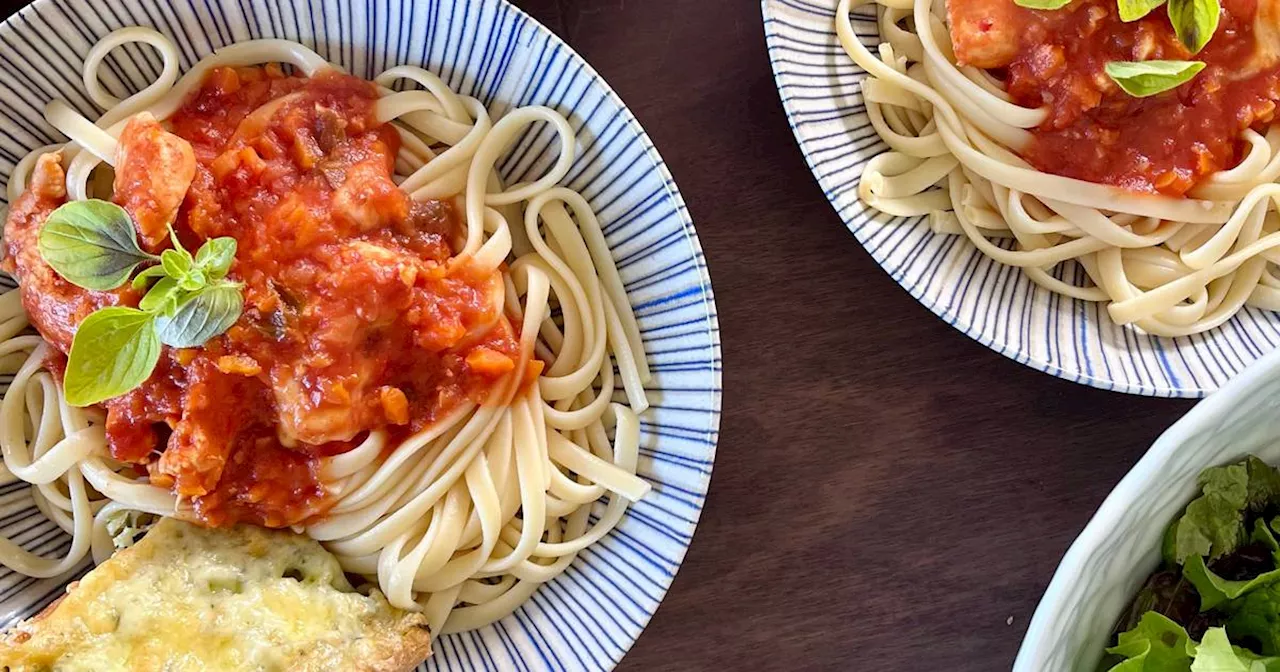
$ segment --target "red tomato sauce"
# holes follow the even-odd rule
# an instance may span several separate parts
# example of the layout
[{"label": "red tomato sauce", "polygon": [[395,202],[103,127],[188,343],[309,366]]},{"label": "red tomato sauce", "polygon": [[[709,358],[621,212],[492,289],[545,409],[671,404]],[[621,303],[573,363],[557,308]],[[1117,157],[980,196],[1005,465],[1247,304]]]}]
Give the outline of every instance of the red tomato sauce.
[{"label": "red tomato sauce", "polygon": [[[1280,91],[1280,65],[1264,54],[1254,29],[1259,0],[1223,0],[1218,31],[1201,52],[1192,55],[1178,40],[1162,6],[1136,22],[1121,22],[1114,0],[1078,0],[1057,11],[1036,11],[1013,6],[1011,0],[952,0],[952,33],[958,57],[994,69],[1004,78],[1013,101],[1028,107],[1048,106],[1049,116],[1034,132],[1033,142],[1021,154],[1040,170],[1084,180],[1115,185],[1137,192],[1183,195],[1212,173],[1233,167],[1243,158],[1242,132],[1251,127],[1262,131],[1272,120]],[[1171,91],[1145,98],[1130,97],[1103,72],[1106,62],[1156,60],[1201,60],[1208,65],[1196,78]],[[1000,26],[973,18],[993,2],[1005,4],[998,13]]]},{"label": "red tomato sauce", "polygon": [[[373,429],[386,428],[399,438],[424,427],[464,402],[482,402],[513,367],[518,348],[513,330],[495,306],[493,292],[502,290],[500,274],[474,270],[453,249],[461,235],[459,215],[450,201],[413,202],[391,179],[400,140],[395,130],[373,117],[377,92],[371,83],[331,72],[305,79],[270,67],[214,69],[166,125],[192,145],[198,166],[174,225],[180,240],[193,253],[209,237],[235,237],[239,248],[228,278],[244,284],[245,310],[235,326],[199,349],[166,350],[155,373],[142,387],[106,403],[108,444],[116,458],[145,465],[153,483],[171,488],[191,502],[194,518],[213,526],[245,521],[274,527],[292,525],[324,513],[328,495],[319,480],[319,458],[349,451]],[[138,195],[116,192],[114,198],[124,205]]]}]

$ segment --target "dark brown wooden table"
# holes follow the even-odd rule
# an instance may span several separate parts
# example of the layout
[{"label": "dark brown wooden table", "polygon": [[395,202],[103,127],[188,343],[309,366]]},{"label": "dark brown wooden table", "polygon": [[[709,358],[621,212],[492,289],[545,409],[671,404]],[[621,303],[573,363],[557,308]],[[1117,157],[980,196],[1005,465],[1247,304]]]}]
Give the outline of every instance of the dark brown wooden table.
[{"label": "dark brown wooden table", "polygon": [[[973,342],[932,315],[882,272],[845,229],[812,178],[788,128],[767,61],[759,4],[753,0],[515,0],[589,60],[628,103],[664,157],[688,203],[708,259],[720,313],[724,355],[724,416],[711,492],[690,552],[663,605],[620,668],[620,672],[706,670],[994,671],[1009,667],[1041,593],[1064,551],[1111,488],[1160,432],[1190,407],[1190,402],[1140,398],[1086,388],[1025,368]],[[6,15],[25,2],[0,1]]]},{"label": "dark brown wooden table", "polygon": [[520,5],[566,40],[612,84],[651,135],[687,201],[707,256],[723,329],[724,415],[710,495],[690,552],[660,610],[618,669],[622,672],[693,670],[993,671],[1010,668],[1028,621],[1061,556],[1109,491],[1163,430],[1190,407],[1190,402],[1142,398],[1095,390],[1034,371],[990,351],[936,318],[890,279],[848,233],[811,176],[789,130],[769,69],[759,4],[753,0],[516,0]]}]

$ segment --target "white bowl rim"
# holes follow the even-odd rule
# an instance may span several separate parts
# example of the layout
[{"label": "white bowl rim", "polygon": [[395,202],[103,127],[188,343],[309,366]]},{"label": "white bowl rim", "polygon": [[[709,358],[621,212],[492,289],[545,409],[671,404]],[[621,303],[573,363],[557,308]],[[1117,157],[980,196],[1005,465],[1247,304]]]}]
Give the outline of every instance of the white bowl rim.
[{"label": "white bowl rim", "polygon": [[1240,398],[1249,394],[1280,374],[1280,350],[1265,355],[1213,394],[1200,402],[1161,435],[1109,494],[1071,545],[1059,564],[1034,613],[1013,665],[1014,672],[1043,672],[1034,666],[1060,633],[1049,631],[1048,625],[1060,609],[1071,585],[1079,580],[1087,560],[1107,536],[1118,518],[1142,495],[1158,485],[1162,468],[1190,436],[1213,419],[1234,409]]}]

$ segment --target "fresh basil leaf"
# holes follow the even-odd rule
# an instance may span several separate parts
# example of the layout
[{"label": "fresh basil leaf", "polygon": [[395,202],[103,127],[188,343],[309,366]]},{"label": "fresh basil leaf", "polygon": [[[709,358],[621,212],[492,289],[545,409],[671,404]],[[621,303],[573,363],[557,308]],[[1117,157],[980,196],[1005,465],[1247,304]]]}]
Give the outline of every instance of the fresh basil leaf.
[{"label": "fresh basil leaf", "polygon": [[[1260,587],[1280,580],[1280,567],[1263,573],[1251,579],[1245,580],[1228,580],[1215,573],[1207,567],[1202,557],[1197,555],[1189,558],[1184,566],[1184,575],[1195,587],[1200,597],[1200,611],[1206,611],[1230,600],[1234,600]],[[1266,545],[1274,561],[1280,562],[1280,545],[1262,520],[1257,519],[1250,540]]]},{"label": "fresh basil leaf", "polygon": [[108,290],[117,288],[125,282],[139,264],[156,258],[140,249],[132,221],[126,211],[118,205],[103,200],[92,199],[66,203],[52,212],[39,232],[38,248],[45,261],[62,277],[73,284],[91,290]]},{"label": "fresh basil leaf", "polygon": [[1136,627],[1118,635],[1117,645],[1105,650],[1109,653],[1121,656],[1126,660],[1110,668],[1110,672],[1135,672],[1188,670],[1195,653],[1195,645],[1183,627],[1153,610],[1144,614]]},{"label": "fresh basil leaf", "polygon": [[160,355],[161,344],[156,332],[155,318],[151,314],[132,308],[115,306],[101,309],[89,315],[77,328],[69,354],[64,380],[64,391],[67,402],[74,406],[89,406],[125,393],[142,384],[152,373]]},{"label": "fresh basil leaf", "polygon": [[159,314],[170,313],[177,305],[181,292],[177,281],[169,277],[164,277],[153,285],[146,295],[139,301],[139,308],[144,311]]},{"label": "fresh basil leaf", "polygon": [[183,249],[177,248],[178,249],[171,248],[163,251],[161,255],[161,260],[164,271],[171,278],[178,279],[185,275],[192,269],[194,262],[191,255]]},{"label": "fresh basil leaf", "polygon": [[186,291],[197,291],[209,284],[209,274],[193,258],[188,252],[181,248],[167,249],[162,254],[162,264],[166,275],[175,280],[180,288]]},{"label": "fresh basil leaf", "polygon": [[146,268],[135,276],[132,283],[133,289],[140,291],[144,290],[152,278],[160,278],[166,276],[164,269],[158,265]]},{"label": "fresh basil leaf", "polygon": [[230,237],[220,237],[206,241],[197,252],[195,259],[196,266],[204,270],[210,279],[217,280],[226,276],[233,261],[237,250],[237,240]]},{"label": "fresh basil leaf", "polygon": [[183,290],[190,291],[196,291],[205,287],[208,283],[208,278],[206,274],[202,269],[194,267],[177,279],[179,285]]},{"label": "fresh basil leaf", "polygon": [[1205,67],[1205,63],[1198,61],[1180,61],[1155,60],[1138,62],[1115,61],[1107,63],[1105,67],[1106,74],[1127,93],[1135,97],[1147,97],[1171,90],[1190,80]]},{"label": "fresh basil leaf", "polygon": [[1218,28],[1221,10],[1219,0],[1168,0],[1168,16],[1179,40],[1193,53],[1199,53],[1215,33]]},{"label": "fresh basil leaf", "polygon": [[175,348],[197,347],[227,330],[239,317],[243,308],[243,297],[238,286],[230,282],[211,286],[185,296],[179,301],[176,311],[170,316],[158,316],[157,327],[162,343]]},{"label": "fresh basil leaf", "polygon": [[1119,15],[1122,21],[1127,22],[1135,21],[1142,18],[1163,4],[1166,0],[1117,0]]},{"label": "fresh basil leaf", "polygon": [[1050,10],[1055,10],[1060,9],[1069,4],[1073,0],[1014,0],[1015,4],[1029,9]]}]

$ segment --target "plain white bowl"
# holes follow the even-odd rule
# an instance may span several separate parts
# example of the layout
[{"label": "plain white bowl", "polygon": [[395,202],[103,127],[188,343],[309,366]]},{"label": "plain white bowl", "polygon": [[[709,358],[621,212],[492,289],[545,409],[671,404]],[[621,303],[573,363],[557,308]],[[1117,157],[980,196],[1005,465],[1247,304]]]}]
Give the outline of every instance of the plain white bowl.
[{"label": "plain white bowl", "polygon": [[1062,560],[1035,613],[1014,664],[1014,672],[1094,672],[1107,644],[1107,638],[1121,613],[1159,562],[1160,541],[1167,525],[1195,495],[1197,477],[1204,468],[1234,462],[1251,453],[1273,465],[1280,462],[1280,351],[1263,357],[1169,428],[1108,496]]}]

